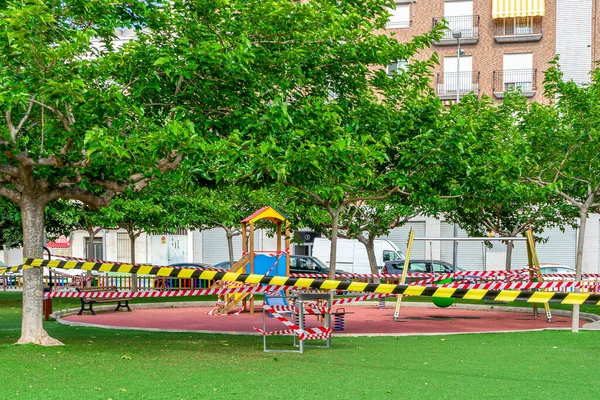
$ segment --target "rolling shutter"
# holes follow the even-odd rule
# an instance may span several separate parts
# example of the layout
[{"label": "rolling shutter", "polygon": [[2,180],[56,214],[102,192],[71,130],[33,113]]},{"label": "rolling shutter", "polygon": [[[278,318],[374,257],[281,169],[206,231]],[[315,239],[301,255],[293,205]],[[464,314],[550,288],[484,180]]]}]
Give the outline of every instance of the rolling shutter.
[{"label": "rolling shutter", "polygon": [[[224,230],[220,228],[215,228],[213,229],[203,231],[202,238],[202,262],[215,265],[213,264],[229,260],[229,255],[226,235]],[[241,235],[233,237],[234,258],[237,262],[241,257],[242,249],[242,243]],[[260,250],[262,248],[260,240],[260,231],[256,230],[254,235],[255,239],[255,246],[256,250]]]},{"label": "rolling shutter", "polygon": [[[540,263],[550,263],[566,265],[571,267],[575,267],[577,239],[577,229],[566,228],[564,233],[558,228],[553,228],[545,231],[542,236],[549,238],[546,243],[536,243],[536,252]],[[512,268],[524,268],[527,264],[527,255],[524,241],[516,244],[513,251],[513,255],[511,263]]]},{"label": "rolling shutter", "polygon": [[[485,266],[486,252],[487,250],[485,244],[481,242],[458,242],[458,251],[457,266],[467,270],[483,270]],[[441,250],[441,259],[452,264],[453,258],[453,242],[449,241],[442,241],[440,246]],[[453,237],[453,225],[445,222],[441,222],[441,237]],[[469,237],[464,230],[459,229],[458,233],[458,237],[463,238]]]},{"label": "rolling shutter", "polygon": [[579,84],[590,82],[590,75],[589,73],[592,68],[592,57],[590,45],[592,42],[593,23],[592,25],[592,0],[582,0],[574,1],[558,0],[556,6],[556,14],[561,17],[556,19],[556,52],[560,57],[559,63],[563,74],[563,80],[568,81],[572,80]]}]

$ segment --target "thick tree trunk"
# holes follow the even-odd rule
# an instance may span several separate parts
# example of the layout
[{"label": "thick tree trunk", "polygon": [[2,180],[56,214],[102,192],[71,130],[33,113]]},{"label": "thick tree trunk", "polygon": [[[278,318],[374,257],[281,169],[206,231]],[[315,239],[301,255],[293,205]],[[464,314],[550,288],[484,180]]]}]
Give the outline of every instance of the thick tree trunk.
[{"label": "thick tree trunk", "polygon": [[512,253],[513,249],[513,243],[512,241],[508,241],[506,247],[507,247],[506,252],[505,270],[508,271],[512,270],[511,269]]},{"label": "thick tree trunk", "polygon": [[[130,244],[131,260],[131,264],[135,264],[135,244],[137,236],[137,235],[129,233],[130,239]],[[131,276],[131,290],[135,292],[138,290],[137,273],[132,273]]]},{"label": "thick tree trunk", "polygon": [[[577,282],[581,281],[582,271],[582,267],[583,253],[585,233],[587,221],[589,210],[585,207],[580,208],[580,219],[578,237],[577,245],[576,262],[575,266],[576,270],[576,275],[575,279]],[[579,327],[580,305],[576,304],[577,305],[573,305],[572,328],[572,332],[579,332]]]},{"label": "thick tree trunk", "polygon": [[[22,331],[18,344],[34,343],[46,346],[57,345],[62,345],[61,342],[49,336],[43,327],[43,284],[42,279],[43,269],[39,267],[23,269],[23,296]],[[46,203],[40,199],[31,197],[23,193],[20,205],[22,215],[23,237],[23,253],[25,258],[34,258],[39,259],[43,258],[44,232],[44,210]]]},{"label": "thick tree trunk", "polygon": [[337,244],[339,221],[339,210],[331,214],[332,220],[331,242],[330,253],[329,279],[335,279],[336,262],[337,250]]},{"label": "thick tree trunk", "polygon": [[232,266],[235,264],[234,255],[233,238],[233,234],[228,230],[226,230],[226,235],[228,247],[230,265]]}]

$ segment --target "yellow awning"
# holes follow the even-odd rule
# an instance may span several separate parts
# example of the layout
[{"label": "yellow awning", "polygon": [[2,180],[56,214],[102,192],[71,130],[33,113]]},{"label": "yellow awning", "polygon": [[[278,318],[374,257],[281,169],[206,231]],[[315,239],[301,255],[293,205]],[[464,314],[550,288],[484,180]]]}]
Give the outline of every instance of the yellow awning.
[{"label": "yellow awning", "polygon": [[492,19],[522,17],[539,16],[543,16],[545,11],[545,0],[493,0],[492,9]]}]

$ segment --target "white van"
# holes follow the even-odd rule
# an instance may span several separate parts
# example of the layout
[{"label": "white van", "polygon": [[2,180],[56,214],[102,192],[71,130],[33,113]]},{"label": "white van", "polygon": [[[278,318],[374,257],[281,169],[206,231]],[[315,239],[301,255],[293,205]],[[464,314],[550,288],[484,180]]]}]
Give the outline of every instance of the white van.
[{"label": "white van", "polygon": [[[355,239],[344,239],[338,238],[337,242],[336,263],[336,270],[343,270],[352,273],[362,273],[367,274],[371,273],[366,248],[362,243]],[[378,269],[381,269],[384,265],[385,261],[404,259],[404,255],[395,244],[388,240],[382,239],[377,239],[374,241],[375,253]],[[315,238],[312,250],[312,255],[326,263],[329,268],[330,263],[330,257],[331,241],[326,238]]]}]

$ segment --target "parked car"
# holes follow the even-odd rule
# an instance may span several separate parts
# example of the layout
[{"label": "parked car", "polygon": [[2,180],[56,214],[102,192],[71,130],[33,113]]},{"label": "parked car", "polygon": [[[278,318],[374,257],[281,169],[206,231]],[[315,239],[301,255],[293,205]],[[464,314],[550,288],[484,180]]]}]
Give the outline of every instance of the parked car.
[{"label": "parked car", "polygon": [[565,265],[556,264],[542,263],[540,265],[540,273],[543,274],[575,274],[576,272],[577,271],[573,268]]},{"label": "parked car", "polygon": [[[290,255],[290,273],[300,273],[323,274],[328,274],[329,270],[322,261],[315,257],[298,255]],[[231,267],[231,263],[227,261],[214,264],[214,268],[227,270]],[[335,272],[342,274],[347,272],[339,269]]]},{"label": "parked car", "polygon": [[223,268],[219,268],[215,265],[216,266],[211,266],[210,264],[202,263],[175,263],[168,265],[171,267],[180,267],[187,268],[204,270],[205,269],[221,269]]},{"label": "parked car", "polygon": [[[455,270],[451,263],[439,260],[411,260],[409,262],[409,266],[408,273],[454,273]],[[403,260],[395,260],[386,262],[384,267],[381,271],[382,274],[402,274],[405,261]],[[418,277],[409,277],[406,282],[413,282],[424,279]],[[459,275],[456,280],[462,280],[476,278],[462,275]],[[465,272],[467,271],[457,266],[456,272]]]}]

